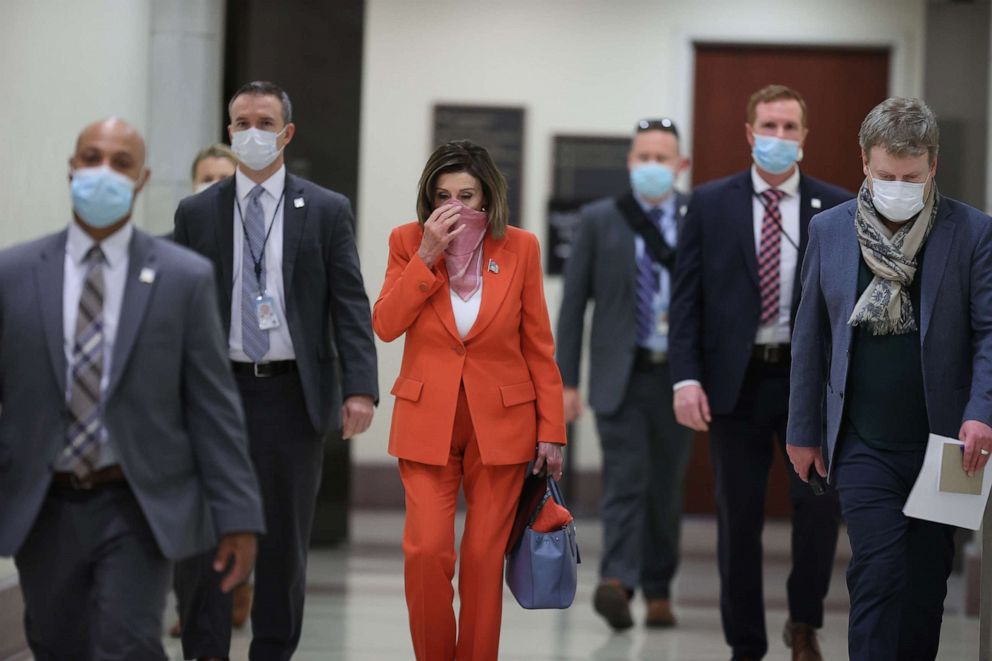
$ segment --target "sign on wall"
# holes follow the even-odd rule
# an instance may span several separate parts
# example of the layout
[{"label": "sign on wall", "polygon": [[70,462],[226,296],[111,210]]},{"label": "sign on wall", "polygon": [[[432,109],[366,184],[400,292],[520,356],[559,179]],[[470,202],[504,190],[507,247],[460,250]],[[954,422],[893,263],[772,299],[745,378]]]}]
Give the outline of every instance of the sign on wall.
[{"label": "sign on wall", "polygon": [[436,104],[434,108],[433,137],[432,149],[445,142],[461,139],[468,139],[486,148],[507,180],[510,223],[515,226],[522,226],[522,197],[524,122],[524,107],[516,107]]},{"label": "sign on wall", "polygon": [[596,199],[620,195],[629,188],[626,160],[630,145],[630,137],[598,136],[559,136],[554,137],[554,167],[552,196],[548,204],[548,218],[546,246],[546,273],[553,275],[561,274],[569,254],[572,240],[578,221],[581,206]]}]

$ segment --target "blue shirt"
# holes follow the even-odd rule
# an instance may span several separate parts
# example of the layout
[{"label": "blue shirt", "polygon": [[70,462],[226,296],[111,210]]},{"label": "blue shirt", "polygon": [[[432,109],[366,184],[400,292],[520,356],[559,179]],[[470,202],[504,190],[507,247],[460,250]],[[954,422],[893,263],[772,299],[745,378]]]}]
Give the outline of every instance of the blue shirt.
[{"label": "blue shirt", "polygon": [[[656,263],[652,263],[659,279],[659,289],[655,301],[655,317],[661,321],[654,325],[652,334],[640,345],[653,351],[667,352],[668,346],[668,311],[671,294],[671,275],[666,268]],[[673,191],[660,205],[651,205],[635,194],[635,198],[646,215],[650,218],[650,210],[654,208],[660,208],[662,213],[660,230],[665,241],[672,246],[676,246],[677,240],[676,196]],[[644,240],[639,234],[635,234],[635,257],[639,262],[643,257],[647,249]]]}]

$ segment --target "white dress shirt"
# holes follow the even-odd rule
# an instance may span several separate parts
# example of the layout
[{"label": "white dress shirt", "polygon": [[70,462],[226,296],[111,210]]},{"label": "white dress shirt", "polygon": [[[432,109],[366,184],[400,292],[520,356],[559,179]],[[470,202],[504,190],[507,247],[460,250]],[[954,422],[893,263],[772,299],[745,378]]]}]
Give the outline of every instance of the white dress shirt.
[{"label": "white dress shirt", "polygon": [[[800,243],[800,221],[799,170],[797,166],[792,175],[780,185],[774,187],[786,194],[779,201],[782,228],[780,260],[780,286],[779,315],[775,322],[760,326],[756,335],[755,344],[789,344],[791,337],[791,323],[790,319],[796,269],[798,265],[798,247]],[[751,176],[755,194],[752,198],[753,216],[756,255],[760,255],[761,230],[765,209],[759,196],[763,192],[772,188],[757,172],[752,165]]]},{"label": "white dress shirt", "polygon": [[454,290],[449,287],[451,302],[457,328],[461,337],[464,338],[468,335],[478,316],[481,304],[482,294],[482,288],[481,283],[479,289],[470,297],[468,301],[464,301]]},{"label": "white dress shirt", "polygon": [[[279,318],[279,327],[267,330],[269,337],[269,349],[262,362],[296,359],[287,323],[283,274],[283,222],[285,202],[282,198],[284,193],[286,172],[284,165],[269,178],[261,184],[265,190],[260,199],[263,212],[264,226],[268,236],[264,251],[264,261],[266,294],[272,297],[275,309]],[[249,195],[256,184],[238,169],[235,174],[235,187],[236,202],[232,211],[234,227],[233,280],[231,307],[231,321],[229,337],[229,355],[232,360],[240,362],[254,362],[243,352],[242,333],[242,285],[243,259],[251,259],[244,247],[244,230],[239,210],[246,213]]]},{"label": "white dress shirt", "polygon": [[[104,291],[103,302],[103,364],[100,384],[101,394],[105,392],[109,383],[112,365],[112,358],[120,316],[129,263],[129,250],[134,226],[129,222],[119,230],[102,241],[100,246],[106,260],[103,266]],[[83,260],[95,242],[74,220],[68,227],[64,265],[63,298],[63,322],[64,352],[66,360],[66,402],[71,395],[74,345],[79,304],[87,273],[87,266]],[[105,426],[102,430],[100,450],[94,467],[98,469],[117,463],[107,439],[107,431]],[[52,465],[56,471],[71,471],[72,461],[62,460],[60,455]]]}]

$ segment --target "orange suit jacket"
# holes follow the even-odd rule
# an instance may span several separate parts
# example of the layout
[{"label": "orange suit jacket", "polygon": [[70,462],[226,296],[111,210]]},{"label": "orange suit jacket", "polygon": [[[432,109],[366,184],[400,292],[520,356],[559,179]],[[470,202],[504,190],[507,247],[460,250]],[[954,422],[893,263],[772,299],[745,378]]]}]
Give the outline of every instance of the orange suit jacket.
[{"label": "orange suit jacket", "polygon": [[434,465],[447,464],[460,385],[464,386],[483,464],[496,465],[523,463],[533,460],[537,441],[565,444],[562,380],[554,358],[554,346],[543,286],[539,241],[534,234],[511,226],[500,241],[488,234],[484,240],[482,298],[478,318],[463,340],[456,327],[443,255],[431,270],[417,254],[424,231],[416,221],[395,228],[389,237],[389,259],[383,289],[373,308],[373,329],[387,343],[406,333],[401,371],[390,392],[396,397],[388,446],[390,454],[403,459]]}]

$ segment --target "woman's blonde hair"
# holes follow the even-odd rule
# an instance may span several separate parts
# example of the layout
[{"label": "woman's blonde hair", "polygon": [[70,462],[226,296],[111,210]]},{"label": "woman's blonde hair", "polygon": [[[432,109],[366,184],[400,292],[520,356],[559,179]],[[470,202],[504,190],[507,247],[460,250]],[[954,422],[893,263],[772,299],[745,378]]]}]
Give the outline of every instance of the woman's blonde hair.
[{"label": "woman's blonde hair", "polygon": [[441,145],[431,155],[426,163],[418,185],[417,214],[419,222],[423,225],[434,209],[433,199],[437,180],[442,174],[457,172],[465,172],[476,178],[480,182],[485,206],[488,213],[490,229],[493,237],[499,239],[505,235],[509,220],[506,179],[499,170],[488,151],[484,148],[468,140],[454,140]]}]

